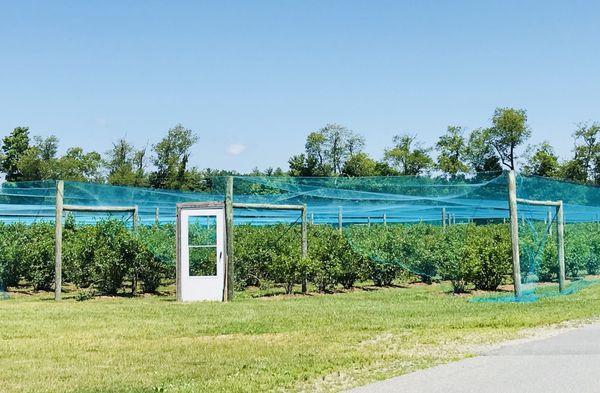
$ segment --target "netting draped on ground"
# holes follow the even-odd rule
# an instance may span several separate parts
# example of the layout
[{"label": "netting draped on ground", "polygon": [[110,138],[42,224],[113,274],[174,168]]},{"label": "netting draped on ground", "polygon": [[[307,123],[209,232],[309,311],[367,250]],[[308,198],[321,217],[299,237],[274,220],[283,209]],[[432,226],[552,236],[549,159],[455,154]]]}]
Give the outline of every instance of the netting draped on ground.
[{"label": "netting draped on ground", "polygon": [[[495,172],[453,177],[415,176],[346,178],[342,177],[319,178],[252,176],[235,176],[233,202],[242,203],[296,204],[306,205],[310,224],[341,226],[345,237],[355,252],[378,263],[397,266],[427,280],[466,275],[463,261],[482,257],[491,258],[489,264],[510,263],[508,225],[509,216],[506,173]],[[580,278],[598,273],[600,242],[597,234],[600,217],[600,188],[536,177],[519,175],[517,179],[517,197],[523,199],[564,202],[567,274],[571,282],[586,282]],[[165,225],[163,230],[171,233],[176,216],[175,204],[182,202],[221,201],[225,198],[226,177],[216,177],[206,180],[205,192],[188,192],[73,182],[64,182],[64,203],[68,205],[107,206],[137,206],[140,226]],[[518,204],[519,213],[522,279],[528,290],[538,291],[540,282],[555,282],[557,272],[556,253],[556,211],[547,207]],[[56,181],[32,182],[5,183],[0,186],[0,219],[3,223],[54,221]],[[254,209],[235,209],[235,225],[298,224],[298,211]],[[72,219],[79,224],[94,223],[109,216],[131,223],[132,218],[130,213],[76,212]],[[174,259],[174,244],[165,244],[160,236],[148,236],[145,240],[151,249],[163,259]],[[493,287],[496,282],[487,271],[484,280],[480,271],[468,272],[478,287]]]}]

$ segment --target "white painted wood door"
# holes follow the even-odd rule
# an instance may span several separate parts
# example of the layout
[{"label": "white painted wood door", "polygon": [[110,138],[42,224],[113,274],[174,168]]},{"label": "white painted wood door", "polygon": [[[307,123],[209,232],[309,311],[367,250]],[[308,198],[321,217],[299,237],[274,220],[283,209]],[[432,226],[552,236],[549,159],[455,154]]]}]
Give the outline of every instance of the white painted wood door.
[{"label": "white painted wood door", "polygon": [[199,209],[194,208],[190,209],[182,209],[180,215],[180,257],[180,287],[181,293],[179,298],[183,301],[198,301],[202,300],[217,301],[223,301],[225,267],[224,246],[224,210],[220,208],[205,208]]}]

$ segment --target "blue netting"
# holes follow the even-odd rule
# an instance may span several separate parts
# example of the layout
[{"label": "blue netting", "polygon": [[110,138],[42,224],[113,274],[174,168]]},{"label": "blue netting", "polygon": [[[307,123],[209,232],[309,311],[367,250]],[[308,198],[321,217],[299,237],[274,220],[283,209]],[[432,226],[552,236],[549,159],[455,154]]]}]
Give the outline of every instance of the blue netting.
[{"label": "blue netting", "polygon": [[[343,225],[345,235],[356,252],[379,263],[399,266],[419,276],[434,278],[445,278],[428,260],[439,258],[439,264],[447,263],[444,258],[455,257],[436,249],[441,238],[445,248],[478,236],[480,231],[490,231],[489,236],[504,236],[508,231],[507,177],[505,173],[495,172],[449,178],[421,176],[344,178],[309,178],[236,176],[234,180],[234,203],[306,204],[310,222],[316,225]],[[569,287],[575,290],[589,282],[599,256],[598,222],[600,218],[600,188],[532,176],[517,176],[517,197],[526,199],[563,201],[566,221],[567,272],[572,283]],[[64,182],[64,203],[74,205],[111,206],[138,206],[141,225],[154,225],[157,215],[160,224],[174,224],[177,202],[220,201],[224,200],[225,177],[216,177],[205,181],[206,192],[188,192],[73,182]],[[539,282],[554,282],[556,278],[555,249],[556,216],[545,207],[519,205],[522,276],[526,294],[521,300],[536,299],[553,290],[552,286],[540,286]],[[20,222],[54,221],[56,184],[53,180],[33,182],[5,183],[0,186],[0,220],[5,223]],[[291,224],[298,222],[298,212],[254,209],[235,210],[235,224],[267,225],[284,223]],[[124,221],[131,221],[130,214],[100,213],[73,213],[76,223],[93,223],[108,216],[115,216]],[[169,246],[154,244],[154,249],[162,249],[163,258],[171,258],[174,254]],[[442,222],[442,212],[446,213],[446,223],[452,236],[439,232]],[[402,240],[411,236],[422,240],[418,246]],[[583,258],[574,248],[585,250]],[[495,297],[499,301],[507,301],[508,297]],[[478,301],[493,301],[487,297],[483,297]]]}]

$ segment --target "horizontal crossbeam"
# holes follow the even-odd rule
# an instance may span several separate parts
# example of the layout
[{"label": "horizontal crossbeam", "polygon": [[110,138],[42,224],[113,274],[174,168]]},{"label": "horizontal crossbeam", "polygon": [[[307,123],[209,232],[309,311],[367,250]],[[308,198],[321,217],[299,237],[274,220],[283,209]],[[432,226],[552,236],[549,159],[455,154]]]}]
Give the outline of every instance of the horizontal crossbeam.
[{"label": "horizontal crossbeam", "polygon": [[137,212],[138,208],[137,206],[99,206],[67,205],[63,205],[63,211],[84,212]]},{"label": "horizontal crossbeam", "polygon": [[530,205],[539,206],[549,206],[558,207],[562,206],[563,202],[561,201],[544,201],[532,200],[517,198],[516,201],[517,203]]}]

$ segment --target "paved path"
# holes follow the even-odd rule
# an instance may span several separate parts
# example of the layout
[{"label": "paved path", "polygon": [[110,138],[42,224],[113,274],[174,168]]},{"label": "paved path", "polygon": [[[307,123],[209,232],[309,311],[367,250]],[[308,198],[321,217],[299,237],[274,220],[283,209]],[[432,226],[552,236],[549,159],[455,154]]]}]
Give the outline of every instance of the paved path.
[{"label": "paved path", "polygon": [[486,352],[480,356],[408,374],[355,389],[351,393],[393,392],[412,393],[486,393],[508,392],[529,393],[550,393],[554,392],[569,393],[600,393],[600,324],[595,324],[564,332],[552,337],[516,344],[511,344]]}]

